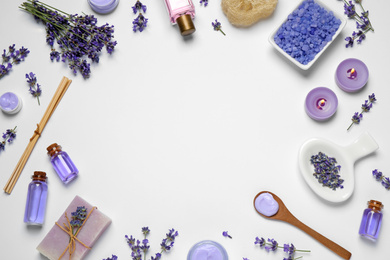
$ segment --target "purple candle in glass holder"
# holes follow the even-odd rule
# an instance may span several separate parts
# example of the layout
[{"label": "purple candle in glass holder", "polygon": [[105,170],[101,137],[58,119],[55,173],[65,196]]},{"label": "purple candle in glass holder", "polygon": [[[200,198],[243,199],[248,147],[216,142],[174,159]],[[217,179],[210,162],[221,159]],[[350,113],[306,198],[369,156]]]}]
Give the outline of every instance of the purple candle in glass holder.
[{"label": "purple candle in glass holder", "polygon": [[329,119],[336,112],[338,104],[338,99],[334,92],[328,88],[324,87],[318,87],[311,90],[308,94],[305,101],[305,109],[308,115],[313,119],[319,121],[323,121]]},{"label": "purple candle in glass holder", "polygon": [[359,90],[364,87],[368,80],[369,72],[367,66],[360,60],[354,58],[350,58],[341,62],[337,68],[335,75],[335,79],[338,86],[343,90],[347,92],[355,92]]}]

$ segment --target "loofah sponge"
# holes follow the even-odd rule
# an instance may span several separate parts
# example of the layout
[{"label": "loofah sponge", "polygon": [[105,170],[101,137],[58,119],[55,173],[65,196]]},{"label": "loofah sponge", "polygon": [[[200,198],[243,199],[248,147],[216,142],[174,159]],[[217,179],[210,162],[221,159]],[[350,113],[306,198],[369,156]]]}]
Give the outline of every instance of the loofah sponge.
[{"label": "loofah sponge", "polygon": [[277,4],[278,0],[221,0],[221,6],[223,11],[227,17],[230,23],[236,26],[241,27],[246,27],[250,26],[258,21],[271,15],[275,9]]}]

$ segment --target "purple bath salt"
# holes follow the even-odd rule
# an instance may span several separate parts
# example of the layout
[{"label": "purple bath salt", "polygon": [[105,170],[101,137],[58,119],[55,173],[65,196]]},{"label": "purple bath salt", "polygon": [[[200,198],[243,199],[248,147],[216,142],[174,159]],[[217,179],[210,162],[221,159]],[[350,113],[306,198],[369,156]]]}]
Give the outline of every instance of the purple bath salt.
[{"label": "purple bath salt", "polygon": [[279,28],[274,37],[275,43],[288,54],[300,63],[305,65],[312,61],[317,54],[329,43],[341,24],[340,20],[334,16],[333,12],[328,11],[313,0],[304,0],[300,6],[289,15],[286,22]]}]

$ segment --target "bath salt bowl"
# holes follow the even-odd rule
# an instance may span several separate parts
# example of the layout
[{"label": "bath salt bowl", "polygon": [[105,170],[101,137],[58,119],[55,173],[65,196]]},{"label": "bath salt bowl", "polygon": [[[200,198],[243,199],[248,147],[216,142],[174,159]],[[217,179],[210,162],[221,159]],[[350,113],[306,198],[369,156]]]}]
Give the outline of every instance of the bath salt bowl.
[{"label": "bath salt bowl", "polygon": [[[312,60],[306,64],[303,64],[298,61],[287,53],[280,47],[277,44],[274,39],[274,38],[278,31],[281,26],[287,21],[288,17],[288,16],[284,19],[282,23],[271,33],[268,40],[272,46],[288,59],[297,66],[303,70],[308,70],[317,60],[328,47],[336,38],[340,33],[345,26],[347,22],[347,20],[342,16],[336,13],[335,13],[325,5],[322,2],[314,0],[314,2],[323,8],[328,12],[333,12],[334,17],[335,17],[341,21],[341,23],[339,27],[335,33],[330,41],[324,46],[320,52],[318,52]],[[289,11],[289,15],[293,13],[294,10],[298,9],[300,5],[306,1],[307,0],[302,0],[290,13]]]}]

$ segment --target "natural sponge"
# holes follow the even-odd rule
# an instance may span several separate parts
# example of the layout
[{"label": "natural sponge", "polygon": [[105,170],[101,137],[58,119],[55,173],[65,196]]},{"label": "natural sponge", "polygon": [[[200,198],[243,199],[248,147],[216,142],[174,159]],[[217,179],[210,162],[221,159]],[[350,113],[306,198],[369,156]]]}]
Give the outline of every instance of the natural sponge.
[{"label": "natural sponge", "polygon": [[255,23],[259,20],[267,17],[271,15],[275,9],[277,4],[278,0],[221,0],[221,6],[223,11],[227,17],[230,23],[236,26],[241,27],[246,27],[250,26]]}]

